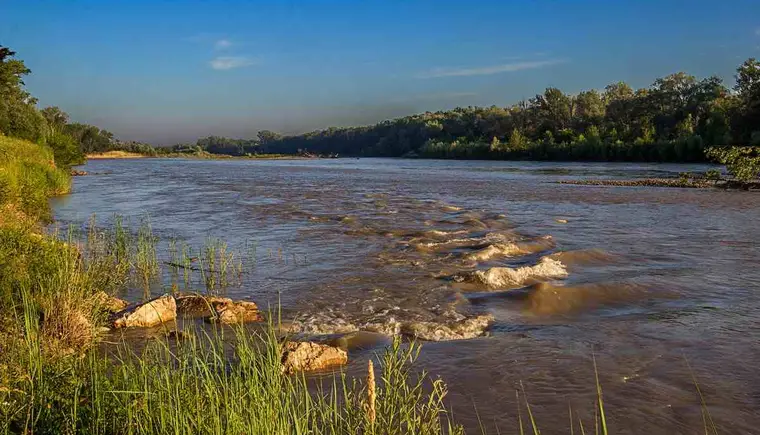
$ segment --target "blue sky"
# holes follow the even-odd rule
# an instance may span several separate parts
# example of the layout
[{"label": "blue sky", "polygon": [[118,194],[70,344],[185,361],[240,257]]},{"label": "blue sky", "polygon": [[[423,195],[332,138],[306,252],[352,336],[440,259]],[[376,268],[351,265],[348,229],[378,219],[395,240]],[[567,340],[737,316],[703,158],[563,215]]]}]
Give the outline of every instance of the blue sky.
[{"label": "blue sky", "polygon": [[701,77],[716,74],[733,84],[734,69],[747,57],[760,57],[760,1],[614,1],[431,1],[312,1],[293,2],[231,1],[62,1],[0,0],[0,44],[13,48],[34,72],[25,82],[42,106],[58,105],[75,120],[94,124],[112,131],[120,138],[170,144],[212,134],[251,138],[259,128],[291,133],[338,125],[358,125],[423,111],[471,105],[509,105],[553,85],[573,94],[623,79],[636,88],[649,85],[656,77],[682,70]]}]

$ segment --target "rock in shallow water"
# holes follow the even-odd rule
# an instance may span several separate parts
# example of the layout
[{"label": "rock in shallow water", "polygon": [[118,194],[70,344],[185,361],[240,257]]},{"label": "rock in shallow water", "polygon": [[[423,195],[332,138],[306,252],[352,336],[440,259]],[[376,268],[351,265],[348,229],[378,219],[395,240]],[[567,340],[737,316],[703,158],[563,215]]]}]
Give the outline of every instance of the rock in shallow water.
[{"label": "rock in shallow water", "polygon": [[347,352],[339,348],[327,345],[310,342],[289,342],[284,345],[281,358],[282,366],[282,371],[287,374],[290,374],[302,371],[311,371],[327,369],[347,364],[348,359]]},{"label": "rock in shallow water", "polygon": [[175,300],[173,296],[167,294],[144,303],[136,305],[117,313],[113,322],[114,328],[137,327],[149,327],[153,326],[176,319],[177,312],[177,308]]},{"label": "rock in shallow water", "polygon": [[240,301],[221,305],[216,308],[217,312],[217,316],[210,319],[213,321],[217,321],[224,324],[237,324],[251,322],[259,322],[264,320],[256,304],[252,302]]}]

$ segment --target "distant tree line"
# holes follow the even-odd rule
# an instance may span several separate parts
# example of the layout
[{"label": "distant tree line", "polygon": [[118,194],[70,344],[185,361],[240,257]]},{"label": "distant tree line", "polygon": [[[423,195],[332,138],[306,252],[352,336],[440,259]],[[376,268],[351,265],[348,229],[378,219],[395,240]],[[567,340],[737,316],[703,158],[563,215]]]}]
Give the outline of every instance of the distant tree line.
[{"label": "distant tree line", "polygon": [[733,145],[760,145],[760,61],[749,59],[738,68],[736,84],[731,91],[718,76],[702,79],[680,72],[658,79],[649,87],[635,90],[623,81],[609,85],[602,91],[591,90],[569,95],[556,88],[549,88],[533,98],[508,107],[470,107],[413,115],[363,127],[331,128],[299,135],[281,137],[261,146],[264,153],[292,153],[305,149],[319,153],[338,153],[351,156],[412,156],[445,158],[693,162],[706,161],[706,147]]}]

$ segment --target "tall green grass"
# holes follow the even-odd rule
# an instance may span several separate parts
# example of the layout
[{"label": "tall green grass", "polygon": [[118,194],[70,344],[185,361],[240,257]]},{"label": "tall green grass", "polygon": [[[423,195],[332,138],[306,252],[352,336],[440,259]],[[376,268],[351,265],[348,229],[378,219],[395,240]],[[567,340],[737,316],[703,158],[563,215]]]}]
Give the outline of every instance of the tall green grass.
[{"label": "tall green grass", "polygon": [[[413,364],[419,349],[416,345],[403,346],[397,339],[380,357],[380,382],[372,387],[375,397],[372,418],[368,412],[366,379],[351,378],[339,372],[322,378],[283,375],[280,359],[282,342],[272,323],[258,333],[238,329],[231,334],[222,330],[193,334],[181,341],[155,340],[139,353],[122,344],[111,356],[92,352],[81,358],[68,358],[65,363],[45,359],[33,321],[26,326],[26,338],[16,357],[24,360],[28,373],[14,382],[6,391],[0,391],[0,402],[5,404],[0,419],[0,430],[10,433],[165,434],[461,434],[463,429],[450,421],[443,405],[446,389],[443,383],[415,370]],[[31,311],[23,318],[35,319]]]}]

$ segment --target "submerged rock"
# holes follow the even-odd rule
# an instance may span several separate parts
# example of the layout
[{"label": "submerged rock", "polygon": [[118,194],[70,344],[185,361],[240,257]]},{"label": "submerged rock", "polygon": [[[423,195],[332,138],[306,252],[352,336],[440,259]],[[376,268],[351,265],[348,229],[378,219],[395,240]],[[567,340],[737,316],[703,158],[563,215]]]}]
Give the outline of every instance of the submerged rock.
[{"label": "submerged rock", "polygon": [[232,299],[224,297],[209,296],[194,294],[188,294],[184,295],[176,296],[177,309],[179,313],[183,315],[202,316],[212,316],[220,306],[221,306],[233,303]]},{"label": "submerged rock", "polygon": [[138,327],[149,327],[153,326],[176,319],[177,312],[177,308],[175,300],[173,296],[167,294],[149,301],[124,310],[115,314],[115,319],[112,324],[115,328]]},{"label": "submerged rock", "polygon": [[281,359],[282,367],[282,371],[287,374],[290,374],[302,371],[311,371],[327,369],[347,364],[348,359],[347,352],[337,347],[310,342],[288,342],[283,347]]},{"label": "submerged rock", "polygon": [[493,267],[486,270],[478,270],[457,275],[453,277],[456,281],[463,281],[483,284],[490,288],[499,288],[521,286],[535,280],[539,281],[543,280],[565,278],[568,274],[565,265],[561,262],[548,257],[543,257],[538,264],[532,266],[528,266],[516,268],[504,267]]},{"label": "submerged rock", "polygon": [[194,294],[189,294],[176,297],[178,313],[184,315],[205,317],[208,322],[217,322],[225,324],[238,324],[242,323],[263,321],[264,319],[255,302],[241,301],[235,301],[226,297],[210,296]]},{"label": "submerged rock", "polygon": [[108,312],[112,313],[116,313],[123,310],[128,306],[127,302],[119,298],[109,295],[105,291],[100,291],[93,296],[96,305]]},{"label": "submerged rock", "polygon": [[423,340],[434,341],[443,341],[469,339],[481,336],[485,333],[493,320],[493,316],[489,315],[481,315],[474,317],[468,318],[461,321],[445,324],[434,322],[411,322],[403,324],[401,330],[403,334],[412,336]]}]

